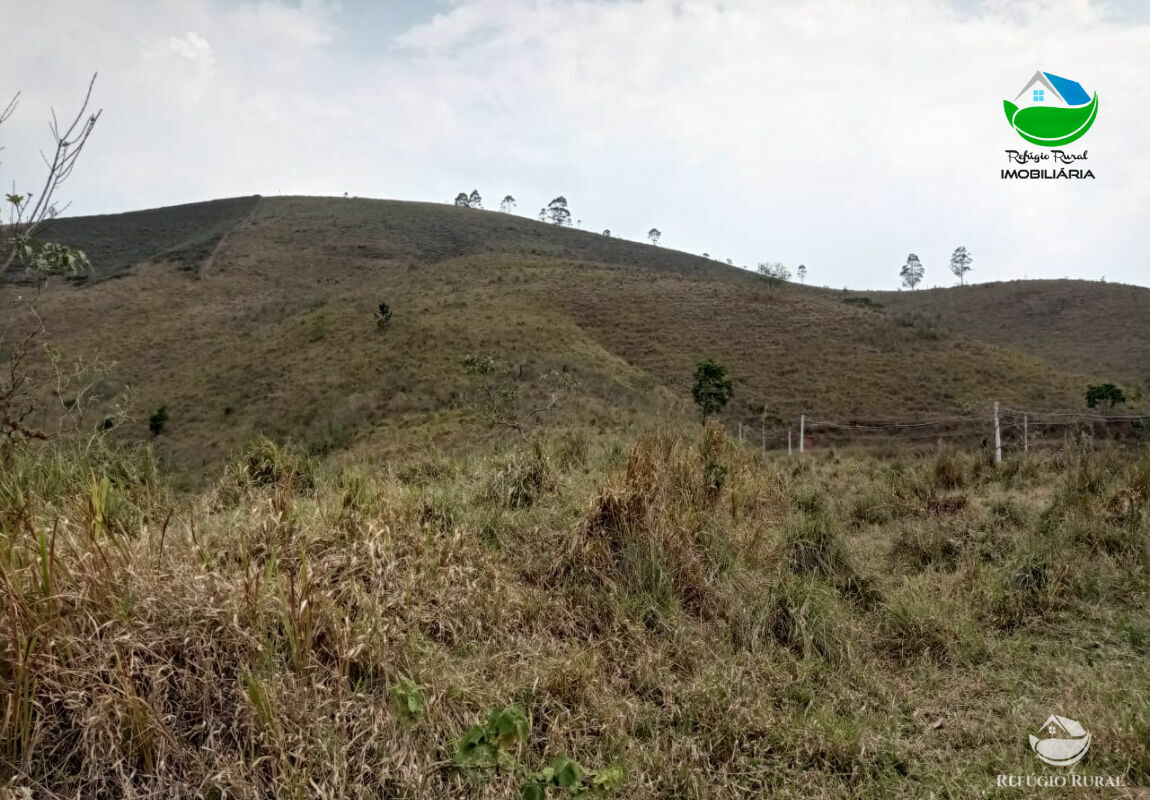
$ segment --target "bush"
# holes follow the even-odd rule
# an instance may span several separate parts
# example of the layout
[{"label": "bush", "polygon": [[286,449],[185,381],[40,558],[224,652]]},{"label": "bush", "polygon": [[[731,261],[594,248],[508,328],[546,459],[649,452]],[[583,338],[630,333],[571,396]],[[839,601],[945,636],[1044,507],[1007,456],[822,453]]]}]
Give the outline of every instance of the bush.
[{"label": "bush", "polygon": [[166,406],[161,406],[152,413],[149,418],[149,430],[154,437],[160,435],[163,431],[169,416]]},{"label": "bush", "polygon": [[902,327],[912,329],[921,339],[934,340],[943,338],[946,334],[939,314],[927,312],[912,312],[896,316],[896,322]]},{"label": "bush", "polygon": [[374,315],[376,325],[379,330],[384,330],[389,326],[392,319],[392,311],[389,305],[385,302],[380,302]]},{"label": "bush", "polygon": [[881,313],[885,305],[876,301],[869,297],[863,296],[856,296],[854,297],[848,297],[841,300],[842,303],[878,313]]}]

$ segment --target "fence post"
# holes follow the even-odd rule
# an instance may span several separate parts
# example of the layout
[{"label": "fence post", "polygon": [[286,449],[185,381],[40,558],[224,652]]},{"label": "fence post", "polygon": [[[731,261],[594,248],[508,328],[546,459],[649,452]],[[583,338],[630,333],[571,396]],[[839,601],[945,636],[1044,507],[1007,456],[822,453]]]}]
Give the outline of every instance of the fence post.
[{"label": "fence post", "polygon": [[994,429],[995,451],[995,463],[1000,464],[1002,460],[1002,454],[1001,439],[999,417],[999,405],[997,401],[994,404]]},{"label": "fence post", "polygon": [[792,430],[788,428],[787,435],[787,450],[788,456],[792,456]]},{"label": "fence post", "polygon": [[805,447],[805,413],[800,418],[799,452],[801,455],[804,451]]},{"label": "fence post", "polygon": [[738,440],[741,445],[743,441],[743,425],[740,421],[738,424]]},{"label": "fence post", "polygon": [[762,445],[762,450],[765,454],[766,448],[766,431],[765,426],[761,429]]},{"label": "fence post", "polygon": [[1024,415],[1024,452],[1028,453],[1028,415]]}]

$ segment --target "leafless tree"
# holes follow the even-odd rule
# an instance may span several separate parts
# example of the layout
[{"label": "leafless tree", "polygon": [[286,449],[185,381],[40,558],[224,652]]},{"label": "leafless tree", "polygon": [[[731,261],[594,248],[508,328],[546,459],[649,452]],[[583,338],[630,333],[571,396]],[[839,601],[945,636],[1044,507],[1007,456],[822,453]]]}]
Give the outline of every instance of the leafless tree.
[{"label": "leafless tree", "polygon": [[[16,263],[46,271],[56,268],[68,269],[75,266],[66,248],[45,248],[37,242],[37,235],[43,227],[65,209],[57,206],[55,198],[57,191],[69,178],[103,110],[88,112],[97,75],[93,74],[81,107],[70,123],[62,126],[53,108],[49,125],[54,144],[54,151],[51,157],[41,152],[47,172],[39,194],[18,194],[15,188],[6,197],[9,209],[9,220],[3,227],[3,237],[0,241],[0,275],[5,274]],[[17,110],[19,99],[18,92],[0,114],[0,125]]]},{"label": "leafless tree", "polygon": [[[8,193],[8,222],[0,221],[0,278],[16,265],[27,271],[32,281],[10,300],[0,323],[0,458],[15,443],[32,440],[46,440],[80,426],[107,369],[98,361],[68,361],[52,343],[37,303],[47,279],[54,274],[75,273],[88,265],[84,252],[58,243],[40,241],[39,234],[60,211],[54,199],[58,190],[69,178],[101,113],[88,111],[96,76],[92,77],[80,109],[71,122],[62,126],[53,109],[49,126],[55,146],[51,158],[41,153],[47,172],[40,195]],[[0,112],[0,125],[9,119],[18,107],[19,93]]]}]

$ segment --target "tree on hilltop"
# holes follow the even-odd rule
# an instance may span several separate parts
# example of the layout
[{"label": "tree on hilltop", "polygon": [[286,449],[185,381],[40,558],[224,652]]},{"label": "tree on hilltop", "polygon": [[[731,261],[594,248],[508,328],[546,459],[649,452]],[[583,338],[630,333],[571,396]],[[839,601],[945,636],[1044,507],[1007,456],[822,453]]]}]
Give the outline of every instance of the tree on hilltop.
[{"label": "tree on hilltop", "polygon": [[547,216],[553,224],[561,226],[569,226],[571,223],[571,216],[568,206],[567,199],[563,196],[558,196],[551,201],[548,205],[546,211]]},{"label": "tree on hilltop", "polygon": [[662,234],[658,229],[653,227],[649,230],[647,235],[649,240],[652,245],[658,245],[660,239]]},{"label": "tree on hilltop", "polygon": [[964,285],[964,278],[965,274],[972,270],[972,258],[967,250],[964,246],[956,248],[950,259],[950,270],[960,279],[960,285]]},{"label": "tree on hilltop", "polygon": [[902,267],[900,271],[900,276],[904,285],[913,291],[922,280],[925,272],[924,267],[916,254],[909,253],[906,262]]},{"label": "tree on hilltop", "polygon": [[510,213],[516,205],[516,199],[508,193],[503,199],[500,204],[500,210],[505,213]]}]

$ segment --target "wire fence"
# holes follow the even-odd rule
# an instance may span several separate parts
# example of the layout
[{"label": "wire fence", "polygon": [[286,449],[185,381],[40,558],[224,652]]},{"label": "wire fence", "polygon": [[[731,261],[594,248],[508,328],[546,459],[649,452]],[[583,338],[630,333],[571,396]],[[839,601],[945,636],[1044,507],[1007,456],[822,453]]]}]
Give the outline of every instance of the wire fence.
[{"label": "wire fence", "polygon": [[745,446],[759,446],[765,451],[784,451],[793,454],[832,447],[880,448],[902,444],[993,448],[997,460],[1001,460],[1003,451],[1026,452],[1034,448],[1066,447],[1072,444],[1092,444],[1100,439],[1133,442],[1150,442],[1150,413],[1106,413],[1100,410],[1078,411],[1058,411],[1015,408],[996,403],[985,411],[920,420],[834,420],[803,414],[791,424],[738,422],[734,432]]}]

